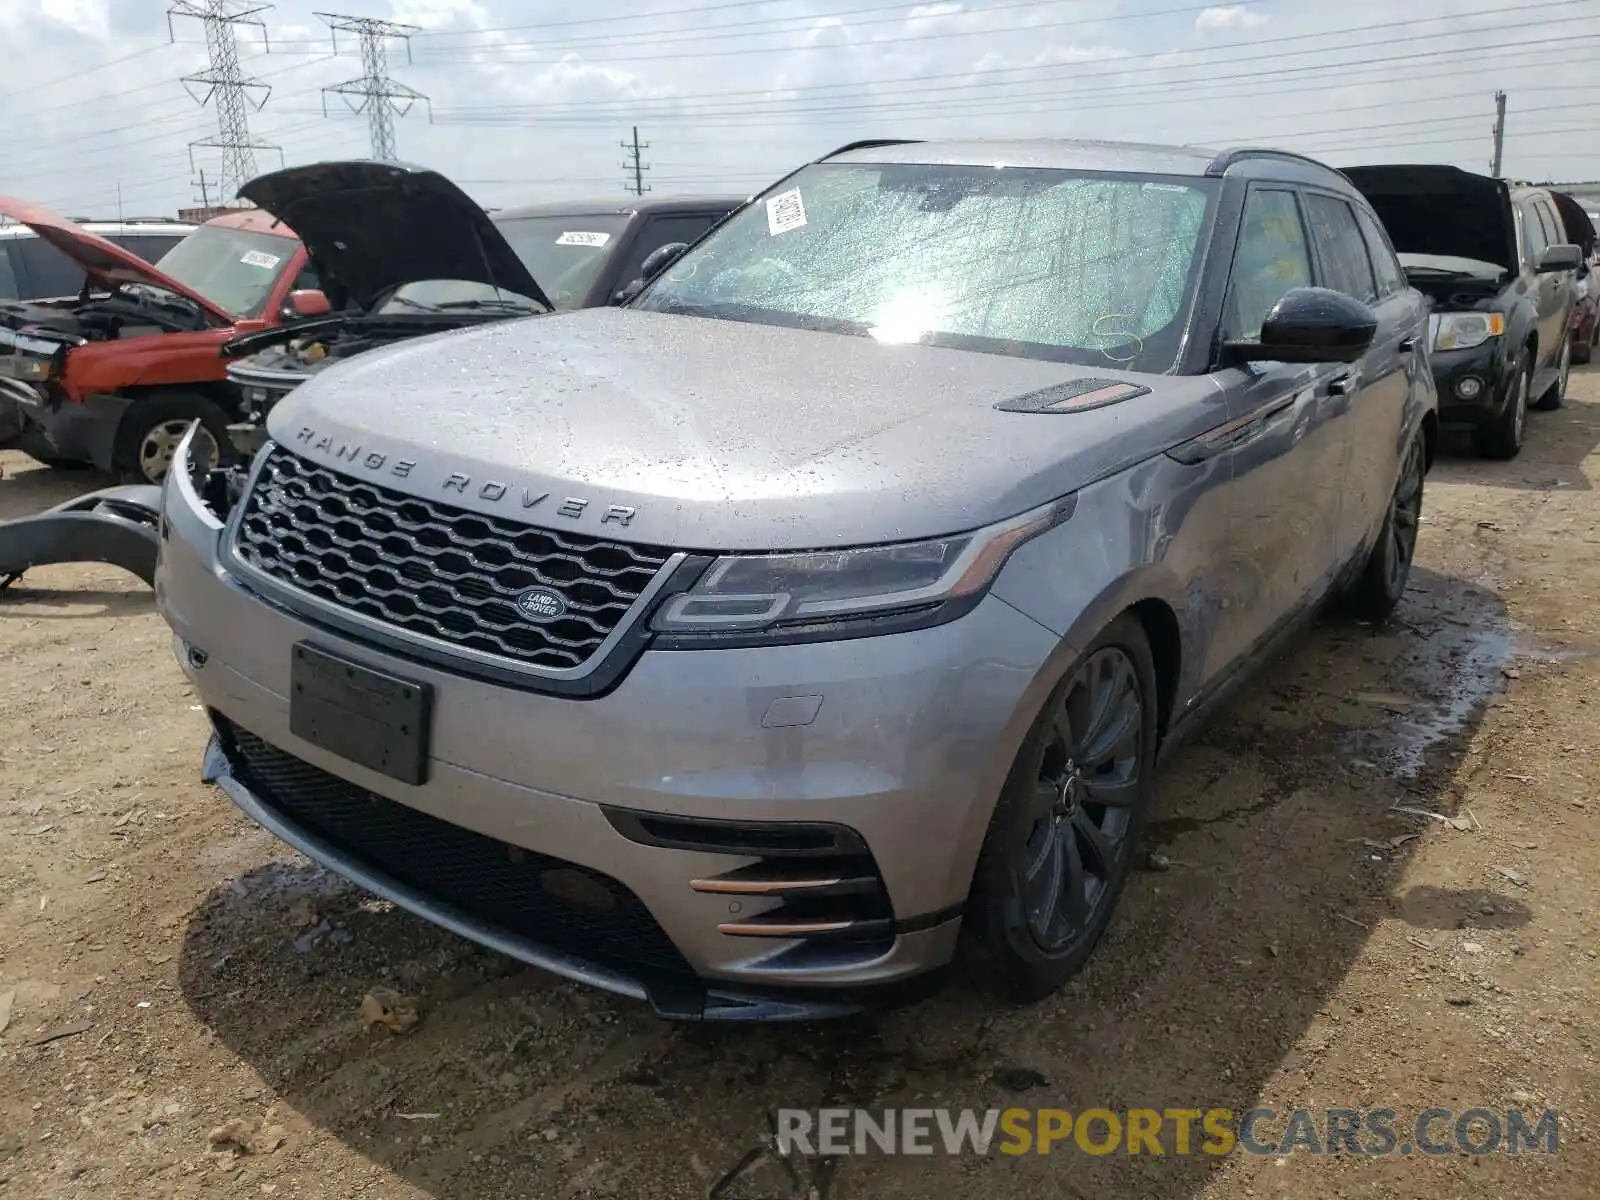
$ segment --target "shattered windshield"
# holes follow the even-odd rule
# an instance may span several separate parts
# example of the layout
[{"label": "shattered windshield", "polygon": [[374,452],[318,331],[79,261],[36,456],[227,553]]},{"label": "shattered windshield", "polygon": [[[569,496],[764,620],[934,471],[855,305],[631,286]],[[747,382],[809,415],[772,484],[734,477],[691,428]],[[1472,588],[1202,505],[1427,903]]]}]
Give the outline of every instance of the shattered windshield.
[{"label": "shattered windshield", "polygon": [[226,226],[202,225],[178,243],[154,264],[165,274],[236,317],[253,318],[261,315],[278,281],[294,259],[298,243],[291,238]]},{"label": "shattered windshield", "polygon": [[900,342],[946,345],[1001,354],[1163,372],[1174,369],[1190,307],[1214,192],[1212,181],[1062,170],[910,164],[871,165],[823,164],[809,167],[745,209],[656,280],[635,305],[648,310],[813,328]]},{"label": "shattered windshield", "polygon": [[504,218],[494,223],[541,288],[548,295],[557,309],[570,309],[582,305],[628,225],[628,215],[615,213],[598,215],[581,213]]}]

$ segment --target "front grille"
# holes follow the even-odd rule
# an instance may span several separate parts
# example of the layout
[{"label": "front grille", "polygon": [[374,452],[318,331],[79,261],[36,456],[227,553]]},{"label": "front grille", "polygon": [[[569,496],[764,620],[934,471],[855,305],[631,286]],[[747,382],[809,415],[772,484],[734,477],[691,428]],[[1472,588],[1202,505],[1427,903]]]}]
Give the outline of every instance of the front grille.
[{"label": "front grille", "polygon": [[484,926],[638,978],[693,979],[692,969],[635,894],[617,880],[583,866],[505,843],[396,803],[325,772],[218,716],[217,728],[235,770],[258,799],[290,823],[314,835],[354,861],[411,888]]},{"label": "front grille", "polygon": [[[421,635],[522,664],[548,670],[569,670],[590,661],[665,564],[671,552],[529,526],[400,493],[365,480],[348,477],[274,446],[246,500],[235,542],[240,558],[264,574],[344,609],[407,633]],[[536,623],[518,611],[517,597],[532,587],[558,592],[567,607],[557,619]]]}]

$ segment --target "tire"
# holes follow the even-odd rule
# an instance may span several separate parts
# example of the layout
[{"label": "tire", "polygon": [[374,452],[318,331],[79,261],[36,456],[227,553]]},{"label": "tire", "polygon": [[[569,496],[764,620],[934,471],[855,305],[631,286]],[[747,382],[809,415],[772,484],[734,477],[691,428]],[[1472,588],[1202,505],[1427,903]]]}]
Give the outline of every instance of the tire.
[{"label": "tire", "polygon": [[1600,333],[1600,319],[1597,319],[1586,336],[1579,339],[1572,346],[1572,363],[1580,365],[1590,364],[1592,357],[1592,350]]},{"label": "tire", "polygon": [[1558,362],[1558,378],[1531,406],[1535,411],[1553,411],[1562,407],[1569,381],[1573,355],[1572,339],[1570,335],[1564,339]]},{"label": "tire", "polygon": [[[1097,635],[1050,697],[1022,745],[994,811],[981,848],[963,922],[958,954],[963,971],[979,989],[1006,1003],[1033,1003],[1054,993],[1085,964],[1106,929],[1125,884],[1152,796],[1157,732],[1157,692],[1152,654],[1141,624],[1125,613]],[[1085,761],[1073,763],[1073,750]]]},{"label": "tire", "polygon": [[1516,458],[1523,445],[1533,371],[1532,355],[1525,347],[1519,355],[1508,382],[1509,396],[1502,413],[1479,428],[1477,432],[1477,448],[1480,455],[1490,459],[1509,460]]},{"label": "tire", "polygon": [[1419,431],[1408,449],[1378,537],[1361,572],[1342,597],[1345,609],[1353,616],[1375,622],[1386,620],[1403,598],[1413,563],[1422,509],[1426,455],[1424,435]]},{"label": "tire", "polygon": [[233,459],[227,416],[215,402],[200,393],[173,390],[152,392],[135,399],[123,418],[117,434],[113,455],[113,468],[131,482],[159,483],[164,476],[174,450],[191,423],[198,418],[211,443],[211,466]]}]

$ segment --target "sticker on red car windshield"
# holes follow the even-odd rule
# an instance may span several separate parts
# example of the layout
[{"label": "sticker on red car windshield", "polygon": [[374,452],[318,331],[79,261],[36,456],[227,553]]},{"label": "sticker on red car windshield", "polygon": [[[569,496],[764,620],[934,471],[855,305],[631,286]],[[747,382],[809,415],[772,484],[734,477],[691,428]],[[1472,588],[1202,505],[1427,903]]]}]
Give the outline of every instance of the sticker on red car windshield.
[{"label": "sticker on red car windshield", "polygon": [[605,246],[609,241],[611,236],[609,232],[577,231],[568,231],[560,234],[556,240],[556,245],[564,245],[598,247]]},{"label": "sticker on red car windshield", "polygon": [[243,254],[239,261],[243,264],[263,269],[272,269],[281,261],[281,257],[259,251],[251,250]]},{"label": "sticker on red car windshield", "polygon": [[807,221],[806,214],[800,190],[796,188],[769,198],[766,202],[766,208],[769,227],[769,234],[774,236],[806,225]]}]

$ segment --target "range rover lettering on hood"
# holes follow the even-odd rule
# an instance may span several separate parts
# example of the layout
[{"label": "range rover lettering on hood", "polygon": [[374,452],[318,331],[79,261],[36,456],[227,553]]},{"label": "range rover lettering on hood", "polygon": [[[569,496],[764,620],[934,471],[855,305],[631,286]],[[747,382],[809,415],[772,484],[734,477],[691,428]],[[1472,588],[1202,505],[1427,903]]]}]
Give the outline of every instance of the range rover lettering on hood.
[{"label": "range rover lettering on hood", "polygon": [[[433,484],[434,490],[447,495],[452,493],[527,512],[546,513],[569,520],[598,519],[597,524],[625,527],[631,524],[637,514],[636,507],[620,505],[595,506],[588,498],[568,496],[556,497],[552,494],[487,478],[476,478],[460,472],[452,472]],[[329,457],[334,465],[359,468],[370,473],[415,481],[418,464],[415,460],[398,456],[361,444],[339,439],[308,426],[299,426],[294,435],[297,451],[308,451]]]}]

